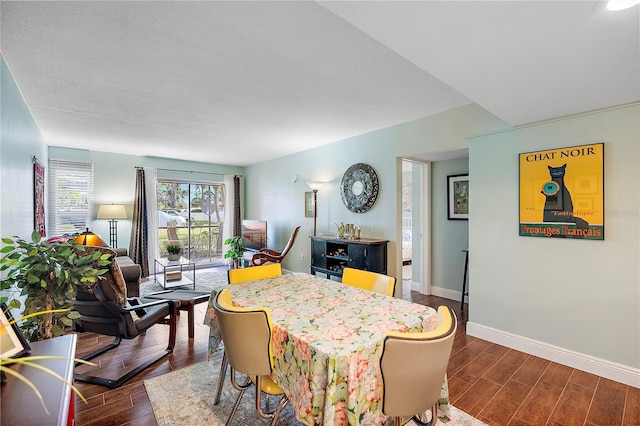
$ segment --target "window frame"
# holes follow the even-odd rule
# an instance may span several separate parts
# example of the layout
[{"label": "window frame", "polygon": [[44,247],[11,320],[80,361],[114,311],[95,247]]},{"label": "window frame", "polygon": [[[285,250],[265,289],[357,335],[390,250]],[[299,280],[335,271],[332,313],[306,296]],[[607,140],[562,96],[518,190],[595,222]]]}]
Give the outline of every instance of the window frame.
[{"label": "window frame", "polygon": [[94,213],[94,164],[92,163],[50,159],[49,164],[49,232],[53,235],[57,235],[79,233],[90,227]]}]

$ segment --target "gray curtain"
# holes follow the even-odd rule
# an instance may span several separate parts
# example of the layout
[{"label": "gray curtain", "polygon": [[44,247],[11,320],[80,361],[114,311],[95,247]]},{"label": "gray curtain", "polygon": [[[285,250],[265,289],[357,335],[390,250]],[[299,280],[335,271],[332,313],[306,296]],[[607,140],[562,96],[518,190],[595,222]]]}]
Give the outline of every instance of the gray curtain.
[{"label": "gray curtain", "polygon": [[240,177],[235,175],[233,179],[234,189],[233,212],[234,216],[233,231],[233,236],[238,236],[242,234],[241,225],[241,217],[240,194]]},{"label": "gray curtain", "polygon": [[132,227],[129,251],[130,256],[133,261],[141,266],[143,277],[149,277],[148,246],[148,231],[145,180],[145,173],[143,168],[137,168],[136,173],[135,194],[132,223]]}]

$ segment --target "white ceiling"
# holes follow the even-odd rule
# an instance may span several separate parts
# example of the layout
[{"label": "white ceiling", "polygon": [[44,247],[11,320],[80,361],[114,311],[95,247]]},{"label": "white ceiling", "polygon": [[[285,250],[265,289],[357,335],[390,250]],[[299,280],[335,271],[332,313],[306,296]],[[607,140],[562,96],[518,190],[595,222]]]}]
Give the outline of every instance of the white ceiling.
[{"label": "white ceiling", "polygon": [[603,1],[588,1],[453,1],[347,1],[125,2],[1,2],[0,48],[49,145],[236,165],[253,164],[475,102],[513,126],[640,100],[640,7],[618,12],[606,12]]}]

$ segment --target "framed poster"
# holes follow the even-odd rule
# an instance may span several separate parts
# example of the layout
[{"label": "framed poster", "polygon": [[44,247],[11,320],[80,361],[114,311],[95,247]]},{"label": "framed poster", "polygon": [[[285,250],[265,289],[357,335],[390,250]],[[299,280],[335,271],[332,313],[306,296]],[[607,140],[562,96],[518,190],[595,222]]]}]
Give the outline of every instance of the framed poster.
[{"label": "framed poster", "polygon": [[453,175],[447,176],[447,181],[448,189],[447,193],[448,215],[448,220],[468,220],[469,214],[469,174],[462,174],[460,175]]},{"label": "framed poster", "polygon": [[304,205],[305,217],[314,217],[314,201],[313,192],[311,191],[307,191],[304,195]]},{"label": "framed poster", "polygon": [[13,320],[12,316],[6,305],[3,302],[0,306],[0,357],[3,358],[18,357],[24,354],[30,350],[30,346],[21,332],[17,324]]},{"label": "framed poster", "polygon": [[44,195],[45,188],[44,181],[45,183],[44,167],[34,155],[33,160],[34,178],[34,228],[40,235],[42,237],[46,237],[44,200],[45,194]]},{"label": "framed poster", "polygon": [[604,143],[592,144],[519,154],[520,180],[519,184],[520,202],[519,235],[523,236],[604,240],[604,172],[603,167]]}]

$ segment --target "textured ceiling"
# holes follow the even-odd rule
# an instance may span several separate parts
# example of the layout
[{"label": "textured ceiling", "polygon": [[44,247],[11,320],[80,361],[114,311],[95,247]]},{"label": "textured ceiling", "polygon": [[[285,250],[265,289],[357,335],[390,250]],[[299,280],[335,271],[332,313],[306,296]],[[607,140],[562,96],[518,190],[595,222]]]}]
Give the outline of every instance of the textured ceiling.
[{"label": "textured ceiling", "polygon": [[320,2],[304,1],[176,2],[0,2],[0,48],[49,145],[246,166],[475,102],[512,125],[521,124],[640,100],[640,21],[638,7],[616,13],[605,11],[601,1],[542,2],[436,2],[428,1]]}]

